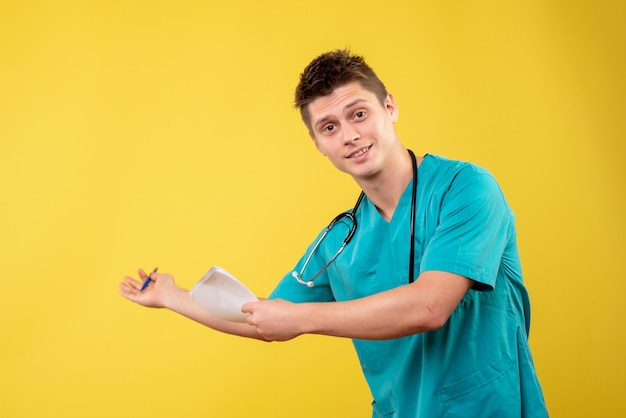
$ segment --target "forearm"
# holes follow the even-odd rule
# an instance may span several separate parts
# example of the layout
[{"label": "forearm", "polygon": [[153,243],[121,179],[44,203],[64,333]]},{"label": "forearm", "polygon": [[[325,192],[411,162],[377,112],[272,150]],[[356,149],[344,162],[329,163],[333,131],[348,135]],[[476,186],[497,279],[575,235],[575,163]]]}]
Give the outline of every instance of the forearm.
[{"label": "forearm", "polygon": [[170,310],[208,327],[221,332],[239,336],[263,340],[255,328],[246,323],[242,323],[227,321],[212,315],[201,307],[190,295],[188,291],[179,287],[170,290],[164,300],[164,307]]},{"label": "forearm", "polygon": [[397,299],[393,303],[378,294],[366,298],[342,302],[318,303],[309,303],[299,304],[296,309],[298,320],[302,325],[302,333],[318,334],[341,337],[373,340],[398,338],[404,336],[436,329],[436,326],[429,325],[426,317],[421,319],[413,314],[414,307],[407,309]]},{"label": "forearm", "polygon": [[471,286],[472,281],[461,276],[440,272],[426,272],[414,283],[363,298],[344,302],[316,303],[299,304],[295,309],[297,320],[301,322],[303,333],[319,334],[359,339],[390,339],[438,329],[444,324],[463,296]]}]

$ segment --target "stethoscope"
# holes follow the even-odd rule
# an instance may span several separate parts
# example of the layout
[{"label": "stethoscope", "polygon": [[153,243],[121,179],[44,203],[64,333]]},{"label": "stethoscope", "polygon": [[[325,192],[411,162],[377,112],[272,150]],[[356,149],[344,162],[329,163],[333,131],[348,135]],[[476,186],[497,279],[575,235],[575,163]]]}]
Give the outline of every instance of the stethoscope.
[{"label": "stethoscope", "polygon": [[[354,207],[351,211],[344,212],[338,215],[330,222],[309,253],[302,266],[299,273],[293,270],[292,275],[300,284],[310,287],[314,287],[314,280],[326,270],[330,265],[339,255],[352,239],[357,229],[357,220],[355,214],[363,199],[365,193],[361,192]],[[327,263],[313,276],[308,280],[303,280],[303,275],[307,267],[310,260],[318,247],[335,224],[346,219],[351,222],[351,227],[339,248]],[[414,238],[416,199],[416,194],[418,178],[417,171],[417,162],[414,154],[411,150],[407,150],[411,157],[413,172],[412,195],[410,227],[410,244],[409,267],[409,283],[414,282]]]}]

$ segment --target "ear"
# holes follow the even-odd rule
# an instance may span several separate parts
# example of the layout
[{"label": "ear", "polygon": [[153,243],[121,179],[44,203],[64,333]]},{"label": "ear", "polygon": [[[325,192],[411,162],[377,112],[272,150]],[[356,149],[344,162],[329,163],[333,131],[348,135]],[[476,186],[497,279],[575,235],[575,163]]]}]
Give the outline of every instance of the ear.
[{"label": "ear", "polygon": [[316,147],[320,153],[324,156],[326,156],[326,154],[321,150],[318,142],[315,136],[312,131],[309,130],[308,132]]},{"label": "ear", "polygon": [[385,99],[385,108],[389,114],[391,118],[393,123],[398,122],[399,110],[395,102],[395,100],[392,94],[388,93],[386,98]]}]

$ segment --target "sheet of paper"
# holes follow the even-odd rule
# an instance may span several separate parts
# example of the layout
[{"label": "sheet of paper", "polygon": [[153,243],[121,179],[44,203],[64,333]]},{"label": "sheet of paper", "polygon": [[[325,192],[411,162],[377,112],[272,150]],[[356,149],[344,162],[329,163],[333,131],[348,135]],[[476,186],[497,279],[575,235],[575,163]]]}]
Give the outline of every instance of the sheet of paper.
[{"label": "sheet of paper", "polygon": [[214,265],[197,283],[190,291],[191,297],[195,300],[206,310],[212,314],[223,319],[236,322],[245,322],[247,315],[241,312],[241,306],[250,301],[254,301],[258,300],[252,292],[225,270]]}]

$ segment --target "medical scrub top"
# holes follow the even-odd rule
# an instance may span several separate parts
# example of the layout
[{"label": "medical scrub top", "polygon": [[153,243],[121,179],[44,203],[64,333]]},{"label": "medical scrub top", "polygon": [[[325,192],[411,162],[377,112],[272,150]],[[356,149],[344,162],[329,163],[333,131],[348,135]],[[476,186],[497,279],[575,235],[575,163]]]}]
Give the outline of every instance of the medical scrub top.
[{"label": "medical scrub top", "polygon": [[[547,413],[542,391],[536,375],[528,343],[530,319],[529,300],[522,278],[513,214],[493,176],[476,165],[427,154],[418,169],[414,242],[415,277],[419,280],[419,273],[431,270],[446,271],[470,278],[475,282],[441,329],[383,341],[352,340],[373,397],[373,417],[411,417],[422,418],[445,417],[547,417]],[[390,221],[384,219],[370,200],[365,197],[355,214],[358,226],[352,240],[326,271],[317,278],[313,287],[301,285],[288,273],[277,286],[270,297],[296,302],[353,300],[408,284],[411,195],[412,184],[408,184]],[[352,225],[345,218],[332,228],[314,253],[303,275],[305,280],[316,274],[336,252]],[[298,271],[317,240],[315,240],[293,270]]]}]

